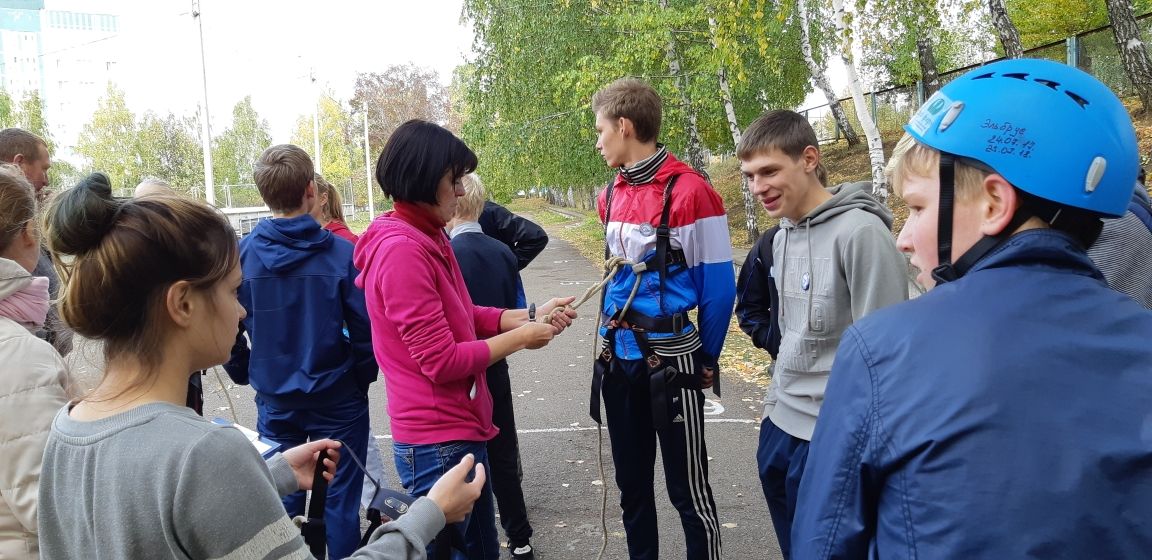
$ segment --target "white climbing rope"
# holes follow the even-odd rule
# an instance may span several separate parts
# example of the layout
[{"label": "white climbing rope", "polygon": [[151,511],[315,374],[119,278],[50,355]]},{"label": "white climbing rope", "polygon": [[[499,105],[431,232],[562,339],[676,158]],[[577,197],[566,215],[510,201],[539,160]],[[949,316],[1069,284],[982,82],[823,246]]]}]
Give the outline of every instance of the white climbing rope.
[{"label": "white climbing rope", "polygon": [[[648,271],[644,262],[637,263],[622,257],[615,256],[607,259],[604,264],[604,276],[602,280],[589,287],[582,296],[569,305],[555,308],[537,319],[540,323],[550,323],[554,315],[558,313],[563,313],[566,308],[575,310],[585,303],[590,300],[610,282],[620,270],[626,266],[631,267],[635,278],[630,294],[618,316],[623,317],[633,302],[641,282],[641,273]],[[608,534],[606,517],[607,513],[607,499],[608,485],[605,479],[605,473],[603,457],[603,429],[597,425],[597,454],[599,477],[601,484],[601,520],[602,543],[596,559],[602,560],[606,551]],[[594,336],[592,356],[597,356],[600,351],[599,347],[600,337],[598,327]]]}]

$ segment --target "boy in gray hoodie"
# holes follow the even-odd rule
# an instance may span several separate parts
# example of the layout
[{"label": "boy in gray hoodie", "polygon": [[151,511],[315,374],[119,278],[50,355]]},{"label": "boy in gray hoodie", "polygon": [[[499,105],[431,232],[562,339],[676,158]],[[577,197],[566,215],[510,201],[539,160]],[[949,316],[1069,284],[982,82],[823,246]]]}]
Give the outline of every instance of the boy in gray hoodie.
[{"label": "boy in gray hoodie", "polygon": [[770,217],[779,219],[781,228],[773,240],[773,269],[770,273],[779,294],[781,341],[772,384],[767,392],[757,454],[759,473],[776,534],[784,557],[789,558],[791,524],[807,452],[841,335],[848,326],[871,311],[907,299],[906,264],[891,235],[892,212],[869,195],[869,183],[851,183],[825,189],[818,174],[821,155],[814,132],[805,117],[792,111],[777,110],[764,113],[748,127],[737,150],[743,174]]}]

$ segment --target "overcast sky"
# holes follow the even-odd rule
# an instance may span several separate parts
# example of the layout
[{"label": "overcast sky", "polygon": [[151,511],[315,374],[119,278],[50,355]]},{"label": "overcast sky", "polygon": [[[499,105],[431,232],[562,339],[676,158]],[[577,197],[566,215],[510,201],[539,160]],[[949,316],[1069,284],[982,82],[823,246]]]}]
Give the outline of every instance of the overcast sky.
[{"label": "overcast sky", "polygon": [[[460,22],[462,0],[329,0],[322,2],[298,0],[202,0],[201,7],[206,58],[209,105],[214,135],[230,122],[232,106],[246,95],[252,95],[255,109],[270,122],[274,141],[287,141],[298,115],[310,115],[319,87],[334,91],[336,98],[346,101],[351,95],[356,73],[379,71],[392,64],[413,63],[436,70],[445,84],[450,81],[453,68],[471,58],[472,31]],[[121,53],[117,82],[125,90],[128,104],[138,115],[148,108],[161,113],[192,114],[203,97],[198,30],[191,14],[192,0],[48,0],[45,8],[119,15],[119,34],[114,40]],[[310,70],[317,77],[315,86],[309,79]]]}]

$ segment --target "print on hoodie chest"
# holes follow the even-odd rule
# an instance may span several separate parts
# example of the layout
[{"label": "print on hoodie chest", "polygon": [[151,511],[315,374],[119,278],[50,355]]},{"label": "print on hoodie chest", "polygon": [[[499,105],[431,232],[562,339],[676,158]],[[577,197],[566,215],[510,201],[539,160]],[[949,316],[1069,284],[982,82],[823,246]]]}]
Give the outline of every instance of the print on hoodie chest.
[{"label": "print on hoodie chest", "polygon": [[783,321],[788,324],[788,328],[803,331],[807,330],[816,333],[821,333],[826,329],[825,310],[831,299],[829,279],[832,262],[831,258],[823,257],[811,258],[804,256],[788,256],[786,260],[781,292],[783,312],[788,317]]}]

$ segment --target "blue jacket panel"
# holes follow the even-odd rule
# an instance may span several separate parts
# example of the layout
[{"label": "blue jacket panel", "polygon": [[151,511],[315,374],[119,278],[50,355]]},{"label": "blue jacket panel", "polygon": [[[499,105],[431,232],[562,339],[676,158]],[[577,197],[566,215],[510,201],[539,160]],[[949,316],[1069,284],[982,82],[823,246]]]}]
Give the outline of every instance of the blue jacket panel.
[{"label": "blue jacket panel", "polygon": [[[240,259],[244,278],[238,296],[247,312],[230,362],[224,366],[234,381],[243,384],[250,382],[260,398],[282,409],[318,408],[366,391],[368,384],[377,379],[378,370],[372,348],[370,327],[363,292],[352,283],[358,273],[352,263],[353,245],[323,229],[310,215],[300,217],[262,220],[240,244]],[[245,331],[251,343],[251,350],[242,338]]]},{"label": "blue jacket panel", "polygon": [[1067,235],[1050,230],[1031,230],[1017,235],[978,263],[963,279],[940,286],[918,299],[874,312],[847,330],[837,353],[801,484],[792,541],[792,558],[1147,558],[1152,541],[1152,314],[1129,298],[1108,288],[1089,259]]}]

